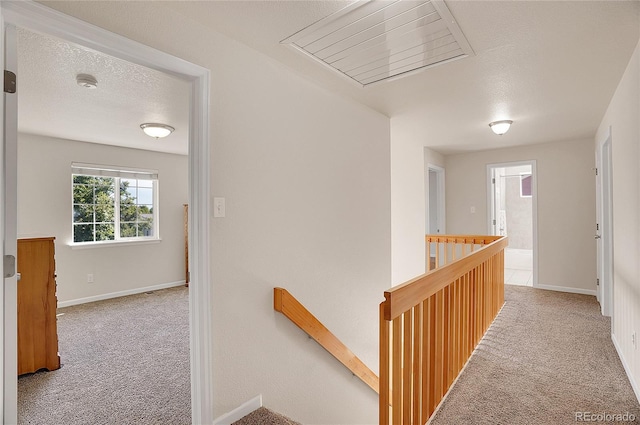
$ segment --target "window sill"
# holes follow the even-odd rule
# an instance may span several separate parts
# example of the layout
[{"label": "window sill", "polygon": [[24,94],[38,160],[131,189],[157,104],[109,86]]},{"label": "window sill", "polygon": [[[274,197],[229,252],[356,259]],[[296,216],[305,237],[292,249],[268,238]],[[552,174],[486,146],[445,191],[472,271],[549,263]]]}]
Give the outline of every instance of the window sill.
[{"label": "window sill", "polygon": [[119,240],[119,241],[86,242],[82,243],[70,243],[69,245],[72,250],[81,249],[108,248],[106,247],[120,247],[127,246],[144,245],[160,243],[162,239],[160,238],[156,238],[154,239],[141,239],[126,241]]}]

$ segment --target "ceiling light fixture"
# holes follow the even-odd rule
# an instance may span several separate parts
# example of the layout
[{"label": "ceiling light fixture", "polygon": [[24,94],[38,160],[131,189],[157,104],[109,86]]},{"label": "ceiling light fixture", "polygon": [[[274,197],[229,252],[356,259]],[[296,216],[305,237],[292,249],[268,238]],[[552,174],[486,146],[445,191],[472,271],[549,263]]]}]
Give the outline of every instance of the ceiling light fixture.
[{"label": "ceiling light fixture", "polygon": [[77,84],[82,87],[90,89],[94,89],[97,88],[97,81],[95,77],[91,75],[87,74],[78,74],[76,77]]},{"label": "ceiling light fixture", "polygon": [[156,138],[156,139],[165,137],[172,133],[176,129],[168,125],[157,123],[145,123],[140,125],[141,128],[148,136]]},{"label": "ceiling light fixture", "polygon": [[511,120],[503,120],[499,121],[496,121],[489,123],[489,126],[494,133],[498,135],[502,135],[506,133],[509,129],[511,125],[514,122]]}]

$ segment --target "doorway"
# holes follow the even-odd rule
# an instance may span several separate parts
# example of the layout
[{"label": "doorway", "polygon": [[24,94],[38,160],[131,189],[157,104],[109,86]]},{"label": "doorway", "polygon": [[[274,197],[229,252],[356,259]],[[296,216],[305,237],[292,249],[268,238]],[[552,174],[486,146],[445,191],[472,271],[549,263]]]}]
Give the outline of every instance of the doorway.
[{"label": "doorway", "polygon": [[598,144],[596,151],[596,218],[595,235],[597,251],[597,299],[600,304],[602,316],[613,316],[613,304],[612,299],[613,295],[612,260],[612,195],[612,146],[611,129],[609,128],[604,141]]},{"label": "doorway", "polygon": [[426,183],[425,181],[426,194],[425,198],[427,202],[426,209],[426,224],[425,226],[427,234],[445,234],[445,197],[444,168],[430,164],[426,166]]},{"label": "doorway", "polygon": [[[211,296],[209,262],[209,166],[209,71],[201,67],[70,17],[37,3],[29,2],[2,3],[3,27],[21,27],[35,32],[53,36],[126,61],[184,78],[191,84],[191,95],[189,120],[189,201],[191,205],[189,218],[191,239],[189,248],[191,269],[189,303],[191,369],[192,423],[210,423],[213,419],[211,408],[212,391],[211,338]],[[17,385],[15,377],[16,361],[14,355],[6,355],[10,350],[3,353],[3,423],[17,423],[17,408],[16,401]],[[8,247],[15,249],[16,240],[7,236],[15,233],[15,223],[6,211],[17,211],[16,201],[5,197],[7,192],[15,191],[15,170],[7,168],[8,158],[4,156],[0,172],[4,176],[2,196],[6,210],[3,219],[5,232],[3,254],[12,252]],[[4,347],[16,347],[16,342],[12,329],[16,328],[15,297],[5,297],[2,307],[5,321]],[[4,112],[5,129],[10,126],[15,118],[12,106],[7,106]],[[5,151],[12,151],[15,147],[15,139],[7,135],[5,130],[4,144]],[[15,63],[15,57],[10,57],[13,49],[3,47],[3,55],[7,64]],[[7,279],[5,285],[13,283]]]},{"label": "doorway", "polygon": [[501,164],[488,165],[489,193],[489,233],[493,235],[508,236],[509,244],[505,251],[505,263],[504,278],[506,284],[525,286],[535,286],[537,274],[534,265],[536,256],[535,241],[535,204],[536,200],[535,169],[535,161],[527,161]]}]

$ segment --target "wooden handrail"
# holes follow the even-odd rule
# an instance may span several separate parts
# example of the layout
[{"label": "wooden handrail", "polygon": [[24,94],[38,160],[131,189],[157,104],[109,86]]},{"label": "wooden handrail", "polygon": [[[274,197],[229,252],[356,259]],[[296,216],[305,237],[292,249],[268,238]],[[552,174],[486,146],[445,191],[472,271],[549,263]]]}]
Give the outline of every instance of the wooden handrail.
[{"label": "wooden handrail", "polygon": [[431,259],[429,248],[432,243],[436,243],[434,268],[425,274],[385,292],[385,301],[380,304],[380,358],[379,425],[421,425],[427,422],[461,371],[504,303],[504,249],[508,243],[506,237],[465,235],[427,235],[427,259]]},{"label": "wooden handrail", "polygon": [[274,290],[274,309],[288,318],[301,329],[305,332],[338,360],[356,376],[369,386],[377,393],[379,393],[379,377],[355,355],[309,311],[294,297],[285,289],[276,287]]},{"label": "wooden handrail", "polygon": [[503,237],[502,236],[482,235],[442,235],[438,234],[436,235],[425,235],[425,241],[435,243],[446,243],[469,244],[477,244],[484,245],[489,244]]},{"label": "wooden handrail", "polygon": [[450,282],[454,281],[504,249],[508,243],[507,238],[498,236],[497,240],[454,262],[435,269],[405,283],[392,288],[384,293],[385,298],[384,307],[384,318],[388,321],[392,320],[447,286]]}]

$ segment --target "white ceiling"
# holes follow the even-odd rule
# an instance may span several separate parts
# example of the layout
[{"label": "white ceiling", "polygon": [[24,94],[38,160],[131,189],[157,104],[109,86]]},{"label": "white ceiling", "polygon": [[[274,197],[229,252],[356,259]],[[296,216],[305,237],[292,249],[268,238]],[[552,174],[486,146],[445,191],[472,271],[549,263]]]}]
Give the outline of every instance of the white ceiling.
[{"label": "white ceiling", "polygon": [[[639,1],[470,1],[448,0],[446,3],[476,55],[424,70],[417,74],[363,88],[280,42],[317,21],[349,5],[351,1],[252,1],[170,2],[163,5],[244,43],[283,63],[321,86],[362,103],[404,124],[404,129],[426,145],[446,153],[582,138],[593,137],[639,37],[640,5]],[[490,131],[487,123],[502,119],[515,120],[511,129],[505,136],[497,136]]]},{"label": "white ceiling", "polygon": [[[127,62],[49,37],[18,29],[18,89],[19,95],[18,128],[22,132],[75,140],[186,155],[188,151],[188,133],[190,84],[172,76]],[[173,126],[176,130],[170,135],[161,139],[155,139],[144,134],[139,126],[146,122],[158,122]],[[98,80],[98,87],[94,89],[81,88],[76,82],[76,74],[91,74]]]},{"label": "white ceiling", "polygon": [[[288,37],[352,3],[348,1],[265,1],[194,1],[158,2],[156,7],[167,7],[262,52],[323,87],[368,106],[390,117],[426,146],[447,153],[592,137],[625,69],[640,34],[640,1],[445,1],[476,55],[431,68],[403,78],[363,87],[280,42]],[[21,131],[65,138],[187,154],[188,85],[169,76],[21,30],[19,34],[19,126]],[[158,121],[174,126],[177,131],[165,139],[156,140],[144,135],[139,128],[140,123]],[[489,130],[488,123],[500,119],[514,119],[512,129],[504,136],[496,136]],[[98,90],[86,90],[76,85],[75,76],[79,73],[91,73],[98,79]],[[40,125],[44,116],[48,127]]]}]

